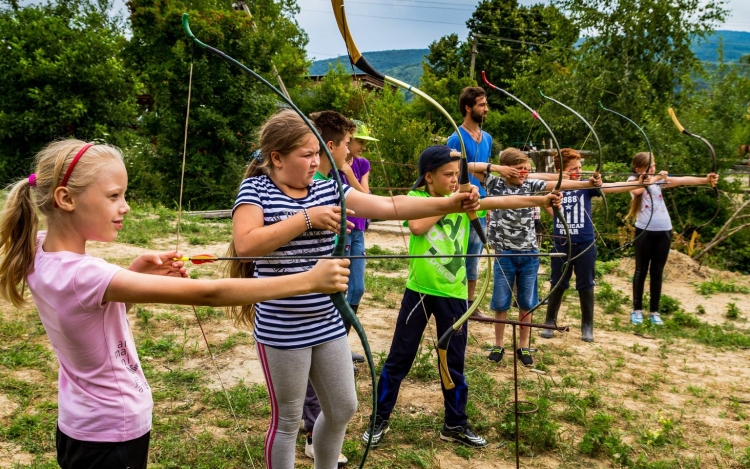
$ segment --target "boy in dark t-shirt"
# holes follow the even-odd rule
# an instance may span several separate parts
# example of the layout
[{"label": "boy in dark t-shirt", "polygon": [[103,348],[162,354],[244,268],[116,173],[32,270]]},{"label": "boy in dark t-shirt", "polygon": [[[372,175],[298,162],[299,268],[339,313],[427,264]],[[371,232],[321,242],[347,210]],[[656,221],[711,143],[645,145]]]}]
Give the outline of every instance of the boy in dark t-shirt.
[{"label": "boy in dark t-shirt", "polygon": [[[601,192],[612,193],[628,192],[643,183],[637,180],[626,183],[605,183],[598,189],[583,189],[564,191],[563,196],[562,212],[570,230],[572,264],[567,270],[562,285],[549,296],[545,324],[554,325],[565,292],[569,286],[569,280],[574,272],[576,276],[576,289],[579,293],[581,312],[581,323],[582,341],[593,342],[594,291],[595,265],[597,255],[596,242],[593,223],[591,216],[591,197],[601,197]],[[562,164],[564,171],[569,173],[571,180],[579,180],[581,176],[581,155],[575,150],[565,147],[562,151]],[[564,244],[566,236],[562,222],[549,211],[554,218],[554,251],[567,253],[568,249]],[[555,286],[560,280],[566,258],[552,258],[550,283]],[[555,331],[546,329],[541,332],[542,338],[552,338]],[[555,169],[560,170],[560,158],[555,156]]]}]

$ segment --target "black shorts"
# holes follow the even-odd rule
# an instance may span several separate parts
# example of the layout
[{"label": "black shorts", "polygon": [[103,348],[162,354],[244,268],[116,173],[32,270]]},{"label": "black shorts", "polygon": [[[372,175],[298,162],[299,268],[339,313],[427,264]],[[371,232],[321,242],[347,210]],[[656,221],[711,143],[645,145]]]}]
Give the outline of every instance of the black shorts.
[{"label": "black shorts", "polygon": [[123,442],[95,442],[76,440],[62,433],[58,426],[56,434],[57,461],[62,469],[146,469],[147,465],[150,432],[138,438]]}]

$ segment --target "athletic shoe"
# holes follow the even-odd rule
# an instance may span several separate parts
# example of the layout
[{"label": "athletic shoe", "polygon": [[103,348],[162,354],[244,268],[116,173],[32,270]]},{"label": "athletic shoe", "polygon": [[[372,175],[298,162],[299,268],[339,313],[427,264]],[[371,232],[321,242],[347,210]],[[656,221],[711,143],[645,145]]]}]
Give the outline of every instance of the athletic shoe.
[{"label": "athletic shoe", "polygon": [[441,440],[452,441],[458,442],[470,447],[481,448],[487,446],[487,441],[483,438],[473,433],[471,429],[467,426],[462,426],[450,427],[444,424],[439,435]]},{"label": "athletic shoe", "polygon": [[528,367],[532,367],[534,365],[534,361],[529,348],[519,348],[516,352],[518,358],[524,366]]},{"label": "athletic shoe", "polygon": [[641,311],[632,311],[631,314],[631,323],[637,325],[642,324],[643,322],[643,312]]},{"label": "athletic shoe", "polygon": [[499,363],[502,359],[504,355],[504,348],[502,347],[492,347],[494,348],[490,349],[490,354],[489,354],[487,359],[496,363]]},{"label": "athletic shoe", "polygon": [[[305,455],[309,458],[314,460],[314,452],[312,440],[312,433],[308,433],[307,435],[305,447]],[[348,463],[348,458],[344,455],[340,453],[338,460],[338,465],[339,467],[343,466]]]},{"label": "athletic shoe", "polygon": [[[383,437],[389,430],[389,419],[384,419],[380,415],[376,416],[374,432],[372,438],[371,447],[375,448],[379,446]],[[368,428],[363,435],[363,439],[366,443],[370,438],[370,428],[368,425]]]},{"label": "athletic shoe", "polygon": [[352,361],[356,363],[362,363],[365,361],[365,357],[363,355],[353,352],[351,352]]},{"label": "athletic shoe", "polygon": [[650,320],[651,324],[658,326],[663,326],[664,324],[661,318],[659,313],[655,313],[651,313],[650,316]]}]

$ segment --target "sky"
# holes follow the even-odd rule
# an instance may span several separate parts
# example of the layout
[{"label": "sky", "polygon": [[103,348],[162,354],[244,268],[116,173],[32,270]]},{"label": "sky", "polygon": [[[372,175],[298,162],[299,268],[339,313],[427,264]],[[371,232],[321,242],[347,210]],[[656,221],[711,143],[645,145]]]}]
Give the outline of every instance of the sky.
[{"label": "sky", "polygon": [[[345,4],[350,28],[361,52],[397,49],[426,49],[430,43],[448,34],[457,33],[460,40],[465,40],[468,32],[465,23],[478,4],[478,0],[346,0]],[[308,57],[316,59],[325,59],[347,54],[334,19],[330,0],[297,0],[301,10],[296,18],[300,26],[307,32],[309,39],[307,49]],[[750,32],[750,0],[725,0],[725,6],[730,12],[725,23],[715,26],[720,29]],[[520,4],[548,3],[550,0],[519,0]],[[114,0],[115,9],[124,10],[125,0]],[[43,3],[37,0],[21,0],[20,4]]]},{"label": "sky", "polygon": [[[346,0],[345,4],[349,26],[361,52],[397,49],[424,49],[432,42],[448,34],[456,33],[461,41],[466,39],[468,32],[465,23],[478,4],[476,0]],[[308,57],[316,59],[325,59],[347,54],[331,10],[331,0],[297,0],[301,10],[296,19],[309,36]],[[750,0],[727,0],[725,6],[730,12],[726,22],[716,27],[722,29],[750,32]],[[548,3],[548,0],[518,0],[522,4]]]}]

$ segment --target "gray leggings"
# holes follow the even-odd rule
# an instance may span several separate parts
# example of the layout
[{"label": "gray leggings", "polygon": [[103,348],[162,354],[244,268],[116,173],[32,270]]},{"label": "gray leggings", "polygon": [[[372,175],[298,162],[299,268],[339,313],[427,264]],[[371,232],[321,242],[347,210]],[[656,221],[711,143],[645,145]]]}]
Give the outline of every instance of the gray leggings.
[{"label": "gray leggings", "polygon": [[321,412],[313,429],[313,444],[315,456],[315,469],[332,469],[337,467],[338,457],[342,448],[347,425],[358,407],[350,349],[347,337],[308,348],[293,350],[284,350],[257,343],[257,350],[269,392],[271,408],[271,420],[265,443],[265,456],[268,469],[294,469],[295,447],[307,386],[308,376],[320,400]]}]

